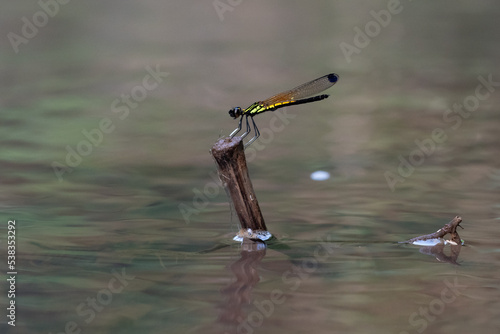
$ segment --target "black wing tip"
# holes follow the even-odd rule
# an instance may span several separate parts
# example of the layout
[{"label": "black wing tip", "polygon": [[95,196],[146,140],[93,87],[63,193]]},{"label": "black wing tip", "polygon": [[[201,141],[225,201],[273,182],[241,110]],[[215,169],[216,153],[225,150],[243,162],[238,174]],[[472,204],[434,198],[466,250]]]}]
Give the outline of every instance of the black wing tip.
[{"label": "black wing tip", "polygon": [[339,78],[338,74],[334,73],[330,73],[332,74],[328,74],[328,80],[333,83],[336,83],[337,82]]}]

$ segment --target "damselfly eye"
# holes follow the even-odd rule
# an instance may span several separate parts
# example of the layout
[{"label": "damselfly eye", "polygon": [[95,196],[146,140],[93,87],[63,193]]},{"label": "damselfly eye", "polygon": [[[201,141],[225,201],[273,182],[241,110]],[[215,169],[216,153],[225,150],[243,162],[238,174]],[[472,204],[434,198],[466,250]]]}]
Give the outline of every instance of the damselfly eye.
[{"label": "damselfly eye", "polygon": [[241,116],[242,112],[240,107],[236,107],[234,108],[229,111],[229,115],[234,118],[236,118],[240,116]]}]

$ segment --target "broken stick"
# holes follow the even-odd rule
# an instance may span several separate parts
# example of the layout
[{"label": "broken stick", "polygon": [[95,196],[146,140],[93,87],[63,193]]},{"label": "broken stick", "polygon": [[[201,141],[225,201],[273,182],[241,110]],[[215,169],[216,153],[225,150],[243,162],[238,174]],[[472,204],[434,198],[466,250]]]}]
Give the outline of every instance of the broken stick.
[{"label": "broken stick", "polygon": [[405,243],[411,243],[433,239],[442,238],[449,233],[451,234],[451,240],[457,244],[461,244],[460,236],[456,230],[462,221],[462,218],[459,216],[454,217],[448,224],[444,225],[444,227],[433,233],[413,238],[406,241]]},{"label": "broken stick", "polygon": [[[249,176],[244,153],[243,143],[240,137],[235,137],[231,138],[227,137],[217,141],[212,148],[211,153],[217,163],[219,176],[231,199],[241,224],[241,228],[247,231],[251,228],[251,232],[268,231],[265,223]],[[248,237],[252,238],[255,233],[251,233]]]}]

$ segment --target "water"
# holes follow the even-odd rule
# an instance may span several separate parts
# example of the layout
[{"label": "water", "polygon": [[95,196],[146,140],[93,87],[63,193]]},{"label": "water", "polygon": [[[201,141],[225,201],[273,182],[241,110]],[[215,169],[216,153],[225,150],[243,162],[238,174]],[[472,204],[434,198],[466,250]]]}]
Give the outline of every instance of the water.
[{"label": "water", "polygon": [[[497,19],[500,7],[491,1],[434,3],[402,2],[389,17],[380,17],[389,4],[383,1],[309,4],[241,2],[225,12],[212,3],[87,1],[60,5],[45,23],[38,3],[12,3],[2,8],[1,99],[1,207],[2,253],[7,255],[7,221],[16,220],[16,297],[7,297],[8,283],[2,286],[2,305],[16,301],[16,328],[2,315],[2,333],[305,333],[497,333],[499,326],[500,202],[499,115]],[[226,113],[230,108],[249,104],[332,71],[340,75],[339,83],[328,91],[330,99],[255,117],[263,136],[246,151],[252,181],[266,222],[276,239],[265,249],[249,249],[232,240],[240,226],[214,173],[216,167],[208,152],[215,141],[238,126]],[[463,216],[461,237],[465,242],[454,264],[445,261],[455,255],[448,244],[439,254],[397,242],[436,231],[456,215]],[[32,23],[34,15],[40,27],[14,49],[7,33],[22,34],[24,16]],[[318,182],[309,177],[318,169],[329,173],[331,178]],[[369,43],[355,32],[372,29]],[[359,52],[349,53],[346,45],[357,47]],[[375,15],[387,26],[377,25]],[[0,270],[8,272],[5,259]]]}]

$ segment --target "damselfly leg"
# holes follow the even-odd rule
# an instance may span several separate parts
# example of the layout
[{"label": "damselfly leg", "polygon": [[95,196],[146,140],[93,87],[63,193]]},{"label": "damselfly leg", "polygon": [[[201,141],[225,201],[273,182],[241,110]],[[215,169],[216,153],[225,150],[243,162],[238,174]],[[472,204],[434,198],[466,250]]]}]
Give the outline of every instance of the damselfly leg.
[{"label": "damselfly leg", "polygon": [[235,129],[229,136],[231,139],[240,131],[241,131],[242,125],[242,121],[244,116],[243,114],[240,118],[238,126],[239,127]]},{"label": "damselfly leg", "polygon": [[247,142],[244,146],[245,148],[249,146],[252,143],[259,138],[260,134],[260,131],[259,131],[257,126],[252,116],[251,119],[254,127],[255,135],[255,136]]},{"label": "damselfly leg", "polygon": [[245,148],[255,141],[255,140],[259,138],[260,134],[260,132],[252,116],[250,115],[242,115],[239,122],[238,128],[237,128],[228,136],[232,139],[235,135],[241,131],[243,118],[245,118],[246,124],[246,131],[241,135],[241,139],[244,139],[251,131],[251,126],[248,119],[250,117],[254,128],[255,136],[247,142],[244,146]]}]

